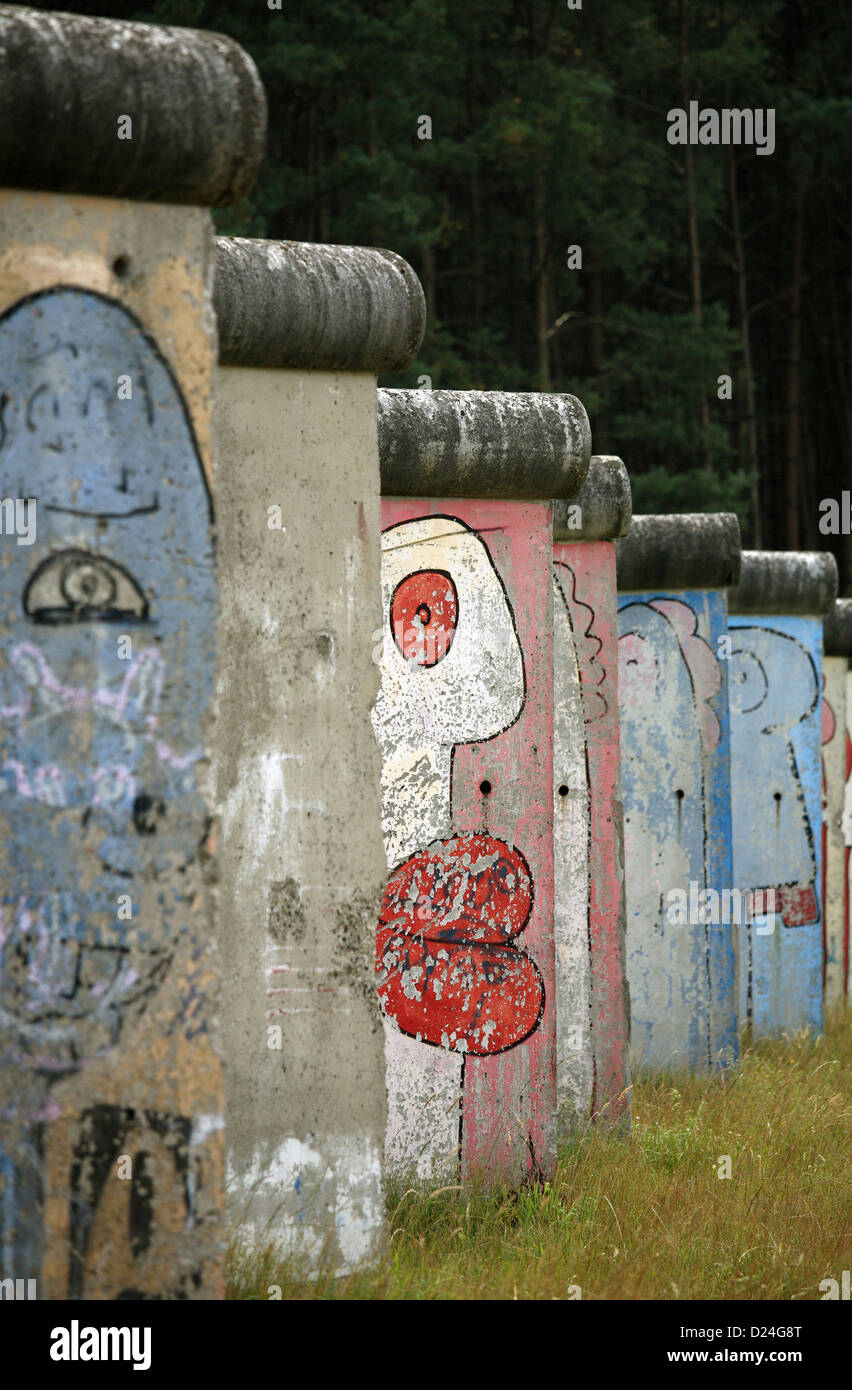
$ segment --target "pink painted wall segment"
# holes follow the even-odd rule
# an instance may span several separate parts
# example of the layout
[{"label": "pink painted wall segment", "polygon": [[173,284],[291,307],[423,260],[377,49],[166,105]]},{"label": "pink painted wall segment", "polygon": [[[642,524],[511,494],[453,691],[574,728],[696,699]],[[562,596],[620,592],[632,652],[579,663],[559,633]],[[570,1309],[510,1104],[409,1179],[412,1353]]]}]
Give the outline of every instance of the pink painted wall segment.
[{"label": "pink painted wall segment", "polygon": [[557,1139],[566,1137],[593,1117],[606,1124],[630,1124],[629,1005],[625,966],[625,905],[617,677],[617,625],[614,539],[630,529],[630,489],[626,469],[618,458],[595,456],[577,505],[557,503],[554,510],[554,867],[555,899],[554,922],[557,1007]]},{"label": "pink painted wall segment", "polygon": [[[427,1179],[484,1173],[494,1180],[552,1168],[555,1161],[555,1009],[553,919],[553,613],[551,504],[542,498],[463,498],[453,496],[383,497],[383,629],[378,647],[382,679],[372,718],[382,754],[383,823],[389,878],[377,932],[377,988],[385,1024],[388,1103],[387,1163]],[[394,436],[383,431],[382,410],[408,409],[417,425],[426,406],[444,422],[476,424],[477,393],[380,392],[380,456],[384,481]],[[578,488],[588,462],[587,439],[574,450],[562,449],[560,487]],[[483,409],[493,419],[494,407],[528,398],[485,398]],[[564,423],[566,398],[549,398]],[[459,449],[459,493],[467,450]],[[571,399],[570,443],[578,404]],[[511,448],[501,456],[510,471]]]},{"label": "pink painted wall segment", "polygon": [[850,979],[850,919],[852,840],[852,675],[849,664],[852,659],[852,599],[839,599],[823,623],[825,684],[822,722],[825,817],[824,917],[826,928],[825,955],[825,1001],[827,1006],[839,1004],[848,998]]},{"label": "pink painted wall segment", "polygon": [[846,698],[847,664],[843,657],[825,655],[824,660],[821,731],[822,737],[822,787],[823,799],[822,852],[823,956],[823,980],[826,1008],[842,1002],[845,991],[844,963],[846,858],[843,836],[843,817],[846,775]]},{"label": "pink painted wall segment", "polygon": [[[552,745],[552,619],[549,594],[550,508],[544,503],[383,500],[384,637],[381,690],[374,709],[374,725],[384,758],[382,784],[389,880],[377,940],[379,995],[385,1020],[389,1104],[388,1157],[391,1166],[430,1169],[460,1149],[463,1171],[475,1166],[509,1168],[526,1148],[543,1167],[552,1149],[554,1042],[552,913],[553,895],[549,762]],[[416,605],[410,615],[405,600],[416,575]],[[422,635],[424,651],[419,661],[411,632]],[[434,653],[427,650],[432,629],[437,629]]]}]

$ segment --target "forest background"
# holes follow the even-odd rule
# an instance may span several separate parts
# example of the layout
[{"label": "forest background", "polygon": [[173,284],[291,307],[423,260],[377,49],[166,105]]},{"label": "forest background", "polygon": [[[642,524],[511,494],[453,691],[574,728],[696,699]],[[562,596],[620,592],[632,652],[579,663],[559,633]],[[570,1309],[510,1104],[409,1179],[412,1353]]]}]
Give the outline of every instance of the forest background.
[{"label": "forest background", "polygon": [[[38,7],[217,30],[238,40],[256,61],[270,99],[268,154],[254,191],[241,205],[214,213],[222,234],[390,247],[411,262],[424,285],[429,320],[420,356],[408,372],[381,384],[452,389],[571,391],[580,396],[591,419],[594,452],[620,454],[630,470],[636,512],[736,510],[748,547],[834,549],[841,571],[841,592],[852,593],[852,535],[822,535],[820,502],[852,489],[852,7],[847,0],[580,0],[384,0],[156,0],[146,8],[124,0],[70,0]],[[775,109],[775,153],[759,156],[754,146],[670,145],[668,112],[693,100],[703,108]]]}]

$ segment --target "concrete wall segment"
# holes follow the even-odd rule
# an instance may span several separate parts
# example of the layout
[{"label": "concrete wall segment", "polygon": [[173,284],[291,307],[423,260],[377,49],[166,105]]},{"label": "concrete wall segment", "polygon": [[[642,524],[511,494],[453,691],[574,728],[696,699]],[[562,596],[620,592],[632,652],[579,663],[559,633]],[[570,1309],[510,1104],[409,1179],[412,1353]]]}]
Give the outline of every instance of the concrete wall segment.
[{"label": "concrete wall segment", "polygon": [[[253,61],[235,41],[219,34],[0,5],[0,186],[213,207],[238,202],[251,189],[266,145],[266,96]],[[131,117],[130,138],[119,138],[119,117]]]},{"label": "concrete wall segment", "polygon": [[217,239],[214,295],[220,342],[220,363],[227,366],[286,367],[319,370],[369,371],[377,374],[405,371],[417,354],[425,327],[425,301],[419,280],[407,262],[391,251],[368,248],[226,237]]}]

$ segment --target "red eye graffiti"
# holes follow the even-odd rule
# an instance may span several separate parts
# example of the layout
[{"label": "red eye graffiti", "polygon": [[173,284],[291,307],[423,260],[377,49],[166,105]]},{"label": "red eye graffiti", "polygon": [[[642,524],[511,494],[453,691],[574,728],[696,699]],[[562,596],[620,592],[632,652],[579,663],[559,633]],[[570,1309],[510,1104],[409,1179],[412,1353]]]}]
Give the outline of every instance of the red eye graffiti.
[{"label": "red eye graffiti", "polygon": [[456,630],[458,617],[458,594],[454,583],[448,572],[436,570],[425,570],[411,573],[396,586],[390,606],[391,624],[395,642],[404,658],[426,668],[432,667],[442,660],[450,648]]},{"label": "red eye graffiti", "polygon": [[488,835],[472,834],[440,840],[410,857],[391,877],[385,890],[377,935],[376,960],[377,987],[383,1013],[405,1034],[432,1044],[478,1056],[492,1055],[518,1044],[536,1028],[544,1005],[544,985],[536,965],[512,941],[526,925],[534,899],[529,868],[518,850]]}]

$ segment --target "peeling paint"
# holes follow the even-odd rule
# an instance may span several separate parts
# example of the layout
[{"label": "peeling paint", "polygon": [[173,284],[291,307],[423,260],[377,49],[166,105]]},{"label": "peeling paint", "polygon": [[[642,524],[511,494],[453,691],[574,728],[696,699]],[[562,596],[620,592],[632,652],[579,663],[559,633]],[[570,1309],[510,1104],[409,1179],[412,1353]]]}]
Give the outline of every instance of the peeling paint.
[{"label": "peeling paint", "polygon": [[726,632],[725,594],[711,590],[619,595],[619,677],[627,903],[627,966],[631,1000],[632,1049],[637,1062],[644,1066],[701,1070],[732,1062],[737,1048],[733,942],[730,923],[679,922],[671,913],[672,894],[688,894],[690,883],[719,892],[732,885],[727,675],[725,663],[717,660],[718,640]]},{"label": "peeling paint", "polygon": [[380,689],[372,717],[382,755],[383,824],[389,876],[377,938],[377,983],[385,1017],[388,1101],[387,1162],[393,1168],[428,1178],[476,1168],[493,1175],[523,1172],[532,1159],[546,1169],[553,1157],[552,826],[548,770],[552,748],[552,595],[550,589],[550,513],[546,504],[413,502],[384,499],[383,576],[384,619]]},{"label": "peeling paint", "polygon": [[822,726],[823,790],[823,828],[822,845],[823,859],[824,981],[826,1008],[842,1003],[845,996],[845,960],[847,904],[846,895],[847,871],[843,826],[847,752],[846,704],[847,662],[843,656],[825,656]]},{"label": "peeling paint", "polygon": [[817,1032],[822,1028],[821,789],[821,721],[822,637],[820,620],[813,617],[732,616],[729,625],[733,645],[730,675],[732,742],[732,782],[735,885],[742,890],[775,889],[780,910],[770,919],[741,927],[738,934],[739,1008],[742,1023],[750,1020],[755,1036],[775,1036],[809,1027]]},{"label": "peeling paint", "polygon": [[[146,218],[146,208],[100,200],[2,192],[0,216],[6,247],[0,277],[0,395],[8,399],[0,448],[7,488],[38,500],[37,541],[14,556],[3,546],[0,591],[6,638],[0,657],[3,980],[0,1008],[5,1084],[23,1105],[2,1132],[6,1185],[1,1248],[13,1267],[32,1270],[45,1297],[216,1297],[222,1290],[223,1144],[221,1070],[214,1043],[217,983],[210,953],[210,820],[205,747],[212,716],[215,596],[210,501],[199,439],[209,435],[208,215],[196,209]],[[110,266],[120,251],[153,277],[144,290],[117,283]],[[136,1175],[117,1181],[112,1158],[127,1150]],[[116,391],[119,373],[133,388],[126,397]],[[25,1115],[40,1116],[39,1134],[27,1126]]]}]

